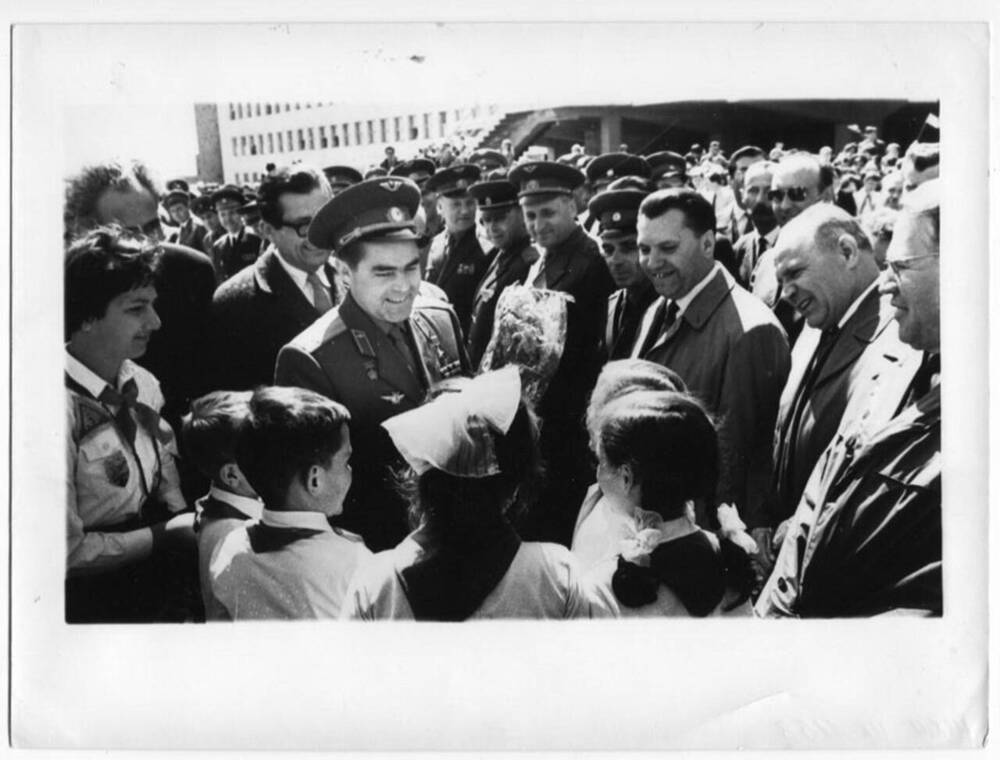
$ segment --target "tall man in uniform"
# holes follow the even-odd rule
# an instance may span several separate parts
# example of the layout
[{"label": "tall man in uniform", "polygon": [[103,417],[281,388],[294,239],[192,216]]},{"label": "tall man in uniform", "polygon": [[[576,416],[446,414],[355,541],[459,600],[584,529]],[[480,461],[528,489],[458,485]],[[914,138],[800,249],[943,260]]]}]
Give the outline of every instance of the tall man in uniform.
[{"label": "tall man in uniform", "polygon": [[492,335],[496,306],[502,291],[509,285],[523,283],[530,267],[538,259],[539,253],[531,244],[517,198],[517,186],[505,179],[476,182],[469,189],[478,204],[478,221],[494,249],[488,253],[490,263],[475,292],[470,325],[466,343],[472,366],[477,368]]},{"label": "tall man in uniform", "polygon": [[528,514],[519,529],[526,540],[546,540],[569,544],[577,511],[593,475],[589,460],[587,436],[581,423],[588,399],[603,361],[602,342],[606,318],[608,297],[614,289],[614,283],[594,240],[577,223],[573,193],[584,181],[584,175],[576,168],[554,162],[541,161],[522,164],[511,171],[510,180],[520,187],[519,200],[529,234],[542,253],[527,275],[526,282],[534,286],[568,293],[573,299],[568,306],[567,335],[560,363],[537,409],[543,421],[540,446],[548,468],[548,481],[540,496],[538,509]]},{"label": "tall man in uniform", "polygon": [[887,256],[888,267],[879,284],[880,292],[890,296],[900,340],[924,355],[918,370],[909,373],[906,365],[884,366],[878,383],[866,397],[851,402],[845,414],[845,422],[813,472],[784,539],[775,568],[754,608],[759,616],[856,617],[898,612],[940,616],[943,610],[942,573],[940,335],[939,251],[940,245],[940,183],[934,179],[910,194],[897,222]]},{"label": "tall man in uniform", "polygon": [[262,180],[258,195],[261,217],[260,228],[269,244],[265,252],[253,265],[241,270],[218,288],[213,299],[212,326],[209,355],[211,384],[214,389],[249,390],[257,386],[271,384],[278,351],[341,300],[336,273],[329,262],[330,250],[314,247],[307,239],[308,228],[314,216],[333,195],[324,176],[312,168],[296,165],[275,170]]},{"label": "tall man in uniform", "polygon": [[342,303],[330,310],[278,352],[274,382],[314,390],[346,406],[351,415],[350,428],[354,477],[342,517],[343,527],[360,534],[372,551],[395,547],[409,532],[406,503],[396,491],[393,471],[404,463],[381,424],[387,418],[421,405],[430,387],[447,377],[470,372],[455,313],[448,304],[418,296],[421,279],[414,218],[420,202],[420,190],[410,180],[386,177],[363,181],[331,199],[315,216],[307,234],[310,243],[318,249],[331,249],[346,266],[350,288]]},{"label": "tall man in uniform", "polygon": [[[781,398],[775,434],[775,500],[771,514],[771,526],[775,526],[792,516],[814,467],[839,427],[846,408],[856,395],[867,392],[868,365],[892,355],[905,362],[913,350],[900,343],[889,300],[878,297],[878,270],[870,241],[859,222],[834,204],[817,204],[803,212],[782,229],[776,250],[777,276],[782,285],[782,297],[796,308],[807,323],[792,351],[792,368]],[[775,548],[780,547],[781,529],[775,536]],[[760,547],[768,559],[771,546]]]},{"label": "tall man in uniform", "polygon": [[641,180],[625,178],[614,182],[592,199],[589,205],[590,214],[600,223],[601,251],[617,289],[609,298],[604,343],[608,361],[630,357],[642,316],[658,294],[640,265],[636,236],[636,226],[639,206],[648,193],[647,185]]},{"label": "tall man in uniform", "polygon": [[469,187],[481,178],[479,167],[469,164],[455,164],[434,174],[427,182],[426,189],[438,193],[437,208],[444,221],[444,230],[432,240],[428,257],[425,277],[427,281],[440,287],[453,305],[464,336],[468,332],[476,287],[482,278],[489,263],[478,238],[476,228],[476,201],[469,191]]},{"label": "tall man in uniform", "polygon": [[[646,313],[632,356],[654,361],[674,370],[720,421],[720,474],[716,502],[734,504],[751,531],[767,529],[772,477],[771,445],[779,398],[789,371],[789,347],[783,331],[770,309],[738,285],[714,258],[715,217],[710,203],[694,190],[666,190],[654,192],[641,203],[637,227],[641,263],[660,297]],[[699,522],[707,523],[715,505],[708,505],[708,515],[699,515]]]},{"label": "tall man in uniform", "polygon": [[220,221],[227,233],[214,242],[212,252],[212,257],[218,272],[220,280],[225,280],[256,261],[259,255],[262,243],[261,238],[246,229],[240,210],[248,203],[242,190],[234,185],[225,185],[214,193],[212,199]]}]

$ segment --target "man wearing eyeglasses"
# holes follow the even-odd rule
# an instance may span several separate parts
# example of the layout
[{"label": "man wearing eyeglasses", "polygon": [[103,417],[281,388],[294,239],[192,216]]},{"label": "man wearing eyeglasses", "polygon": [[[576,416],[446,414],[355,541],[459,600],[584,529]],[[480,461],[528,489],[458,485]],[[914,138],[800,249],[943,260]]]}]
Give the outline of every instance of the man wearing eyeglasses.
[{"label": "man wearing eyeglasses", "polygon": [[879,292],[889,297],[900,340],[916,351],[920,362],[880,361],[869,374],[868,391],[849,400],[840,429],[814,469],[783,542],[775,567],[755,607],[758,616],[857,617],[889,613],[940,616],[943,610],[942,565],[940,406],[940,312],[939,289],[940,201],[938,182],[934,179],[910,194],[898,219],[887,255],[888,268],[879,282]]},{"label": "man wearing eyeglasses", "polygon": [[278,350],[341,300],[335,271],[329,261],[330,250],[315,247],[306,237],[309,224],[316,213],[333,195],[325,176],[313,168],[298,165],[279,168],[263,179],[258,194],[258,204],[261,216],[260,229],[268,243],[267,249],[253,265],[243,269],[216,289],[212,307],[212,336],[210,342],[211,387],[215,389],[244,390],[271,383]]}]

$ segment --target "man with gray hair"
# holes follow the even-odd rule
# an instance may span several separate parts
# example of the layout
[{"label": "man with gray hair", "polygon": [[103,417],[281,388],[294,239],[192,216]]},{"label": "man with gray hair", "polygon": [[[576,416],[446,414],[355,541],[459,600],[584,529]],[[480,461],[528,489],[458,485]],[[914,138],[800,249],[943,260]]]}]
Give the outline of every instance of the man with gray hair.
[{"label": "man with gray hair", "polygon": [[888,268],[880,281],[879,292],[890,297],[900,340],[923,355],[915,373],[907,363],[881,363],[870,376],[877,378],[868,392],[850,399],[842,426],[814,469],[789,528],[773,572],[754,609],[759,616],[856,617],[900,613],[940,616],[943,610],[942,567],[940,404],[940,198],[939,181],[931,180],[912,193],[904,203],[887,256]]},{"label": "man with gray hair", "polygon": [[[781,231],[775,250],[776,269],[782,296],[802,316],[806,324],[793,349],[791,371],[781,397],[774,439],[775,499],[771,513],[772,525],[778,525],[793,514],[816,462],[839,428],[846,406],[855,395],[865,391],[866,364],[889,353],[902,359],[911,351],[899,341],[891,307],[886,299],[879,299],[878,286],[879,269],[875,262],[871,242],[859,222],[834,204],[817,204],[803,211]],[[779,547],[782,530],[774,536]]]}]

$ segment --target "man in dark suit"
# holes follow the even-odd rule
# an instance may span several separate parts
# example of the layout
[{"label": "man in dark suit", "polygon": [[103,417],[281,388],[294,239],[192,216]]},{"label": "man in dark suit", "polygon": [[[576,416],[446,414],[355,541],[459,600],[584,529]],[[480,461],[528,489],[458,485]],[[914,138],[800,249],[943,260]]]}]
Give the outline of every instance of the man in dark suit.
[{"label": "man in dark suit", "polygon": [[211,384],[214,389],[245,390],[271,383],[278,351],[341,300],[336,273],[329,262],[330,250],[314,247],[306,237],[309,223],[332,195],[324,176],[312,168],[297,165],[278,169],[263,179],[259,190],[260,228],[269,244],[264,254],[252,265],[241,270],[218,288],[213,299],[212,326],[209,355]]},{"label": "man in dark suit", "polygon": [[510,173],[510,180],[520,187],[519,200],[528,232],[543,254],[527,274],[526,284],[569,294],[567,333],[562,357],[537,410],[543,421],[540,446],[548,468],[547,483],[539,497],[539,508],[526,516],[519,530],[525,539],[553,541],[569,545],[578,509],[594,474],[589,464],[588,441],[581,420],[604,357],[602,348],[608,297],[615,285],[595,241],[579,226],[573,192],[585,182],[584,173],[572,166],[545,161],[520,164]]},{"label": "man in dark suit", "polygon": [[900,340],[922,358],[919,362],[887,361],[878,363],[878,376],[869,393],[850,401],[842,425],[812,473],[783,542],[776,565],[755,607],[759,616],[856,617],[895,613],[941,616],[943,609],[942,566],[942,490],[940,354],[940,188],[934,179],[907,198],[887,254],[888,268],[879,284],[880,293],[890,296]]},{"label": "man in dark suit", "polygon": [[647,182],[631,176],[614,181],[605,190],[594,197],[589,204],[589,212],[600,224],[601,251],[617,289],[609,298],[604,344],[608,361],[629,357],[644,313],[657,295],[655,290],[639,263],[639,255],[636,239],[636,224],[640,203],[649,194]]},{"label": "man in dark suit", "polygon": [[427,281],[440,287],[453,305],[464,335],[468,334],[475,291],[487,268],[489,261],[477,236],[476,223],[476,200],[469,192],[469,187],[480,179],[480,168],[471,164],[457,164],[437,172],[428,180],[424,189],[438,193],[437,208],[444,222],[444,230],[431,241],[425,276]]},{"label": "man in dark suit", "polygon": [[173,189],[168,192],[163,200],[163,205],[167,211],[172,221],[178,225],[178,229],[169,236],[168,242],[192,248],[205,253],[207,252],[205,241],[208,230],[204,223],[192,215],[190,206],[191,202],[191,195],[185,189]]},{"label": "man in dark suit", "polygon": [[[775,498],[770,521],[772,528],[792,516],[814,466],[839,427],[846,407],[855,395],[866,392],[867,365],[887,354],[900,355],[908,352],[899,340],[889,303],[881,303],[877,288],[879,272],[869,239],[857,220],[833,204],[819,204],[804,211],[782,230],[776,250],[777,277],[782,286],[782,296],[799,311],[807,323],[792,352],[791,372],[781,397],[774,441],[775,471]],[[778,547],[784,531],[778,531],[774,540]]]},{"label": "man in dark suit", "polygon": [[240,210],[246,205],[247,201],[242,190],[234,185],[225,185],[214,193],[212,199],[220,221],[227,233],[213,243],[212,256],[220,281],[225,280],[256,261],[260,253],[262,242],[258,236],[246,229]]},{"label": "man in dark suit", "polygon": [[[716,502],[734,504],[751,530],[766,528],[772,478],[771,446],[780,393],[789,372],[789,351],[785,334],[770,309],[738,285],[714,259],[715,218],[711,204],[697,192],[688,190],[659,190],[642,202],[637,226],[640,261],[660,297],[645,314],[632,356],[652,360],[675,371],[720,421],[720,473]],[[698,520],[711,525],[715,505],[704,505],[710,508]]]},{"label": "man in dark suit", "polygon": [[347,267],[350,290],[340,305],[327,312],[280,351],[275,368],[275,383],[315,390],[343,404],[350,411],[351,461],[354,477],[341,520],[344,527],[361,535],[370,549],[377,551],[396,546],[408,533],[407,506],[396,489],[393,472],[404,463],[381,424],[385,419],[420,405],[433,385],[451,376],[470,372],[455,314],[448,304],[418,296],[421,279],[414,218],[420,202],[420,190],[410,180],[386,177],[362,181],[334,197],[315,215],[307,236],[315,248],[332,249]]},{"label": "man in dark suit", "polygon": [[488,253],[490,263],[475,292],[466,344],[472,366],[477,367],[492,336],[496,306],[502,292],[509,285],[523,283],[529,269],[540,254],[532,245],[526,230],[517,197],[517,187],[504,178],[474,183],[469,189],[478,205],[478,220],[494,249]]}]

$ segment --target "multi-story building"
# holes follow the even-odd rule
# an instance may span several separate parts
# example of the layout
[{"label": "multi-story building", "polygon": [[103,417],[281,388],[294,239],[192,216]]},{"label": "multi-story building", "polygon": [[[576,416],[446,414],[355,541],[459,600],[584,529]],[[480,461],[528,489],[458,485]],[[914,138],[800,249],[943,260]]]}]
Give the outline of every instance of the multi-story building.
[{"label": "multi-story building", "polygon": [[401,104],[386,106],[320,103],[229,102],[216,104],[224,181],[240,184],[258,181],[265,173],[266,164],[286,165],[301,162],[318,167],[345,163],[363,170],[385,159],[385,147],[392,146],[401,159],[415,157],[420,149],[435,144],[463,142],[468,147],[477,147],[479,139],[489,133],[504,115],[496,105],[475,105],[458,108],[434,108]]}]

